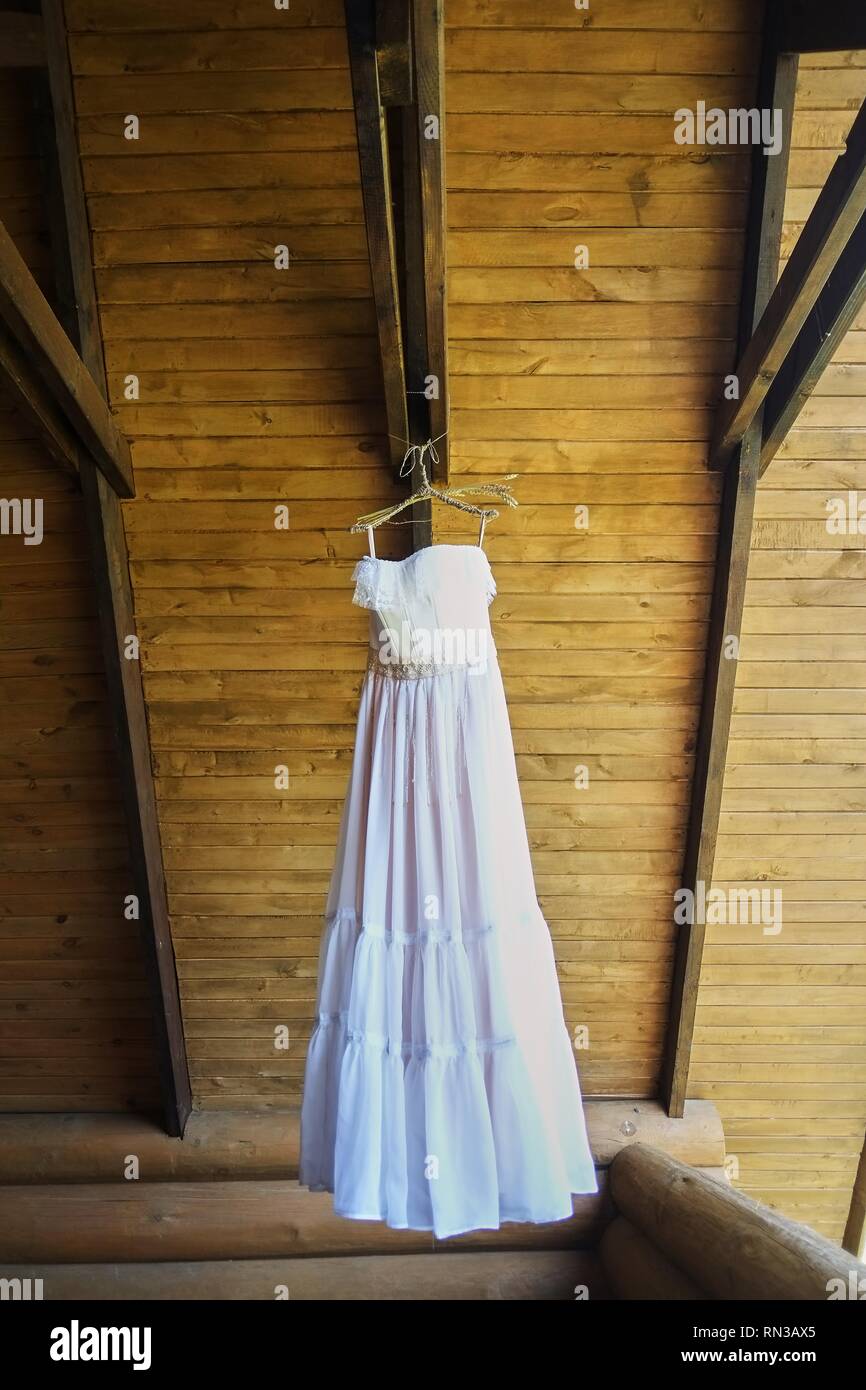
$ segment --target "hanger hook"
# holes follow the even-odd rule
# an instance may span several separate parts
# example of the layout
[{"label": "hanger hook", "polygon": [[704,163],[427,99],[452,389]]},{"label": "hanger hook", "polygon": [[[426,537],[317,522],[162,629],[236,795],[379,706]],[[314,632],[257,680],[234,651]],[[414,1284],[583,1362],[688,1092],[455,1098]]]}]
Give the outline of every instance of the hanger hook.
[{"label": "hanger hook", "polygon": [[433,441],[429,439],[421,444],[410,444],[405,451],[399,472],[401,478],[407,477],[418,464],[424,484],[428,484],[428,475],[424,463],[424,453],[429,453],[431,461],[435,467],[439,461],[438,455]]}]

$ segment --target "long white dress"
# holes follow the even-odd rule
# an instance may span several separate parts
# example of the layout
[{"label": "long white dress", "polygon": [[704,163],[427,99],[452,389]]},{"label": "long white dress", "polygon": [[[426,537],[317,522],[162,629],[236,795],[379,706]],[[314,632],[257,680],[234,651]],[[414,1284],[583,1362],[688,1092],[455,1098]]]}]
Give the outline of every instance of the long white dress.
[{"label": "long white dress", "polygon": [[436,545],[396,562],[367,556],[355,567],[355,603],[371,611],[369,665],[361,696],[354,756],[320,950],[316,1021],[307,1054],[301,1125],[300,1181],[307,1188],[334,1192],[334,1210],[343,1217],[385,1221],[390,1227],[432,1230],[438,1238],[509,1222],[552,1222],[572,1215],[572,1194],[598,1190],[586,1132],[574,1051],[564,1020],[550,936],[536,897],[504,692],[487,614],[496,589],[485,552],[478,546]]}]

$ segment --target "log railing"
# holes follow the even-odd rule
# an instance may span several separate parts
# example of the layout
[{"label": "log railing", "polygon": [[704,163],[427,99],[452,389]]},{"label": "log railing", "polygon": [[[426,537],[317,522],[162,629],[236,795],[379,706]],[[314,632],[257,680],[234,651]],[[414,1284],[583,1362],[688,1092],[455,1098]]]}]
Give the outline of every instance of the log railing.
[{"label": "log railing", "polygon": [[824,1237],[754,1201],[727,1185],[647,1145],[635,1144],[623,1149],[614,1159],[610,1171],[611,1195],[617,1214],[600,1239],[602,1264],[614,1296],[622,1299],[815,1300],[862,1298],[866,1295],[866,1266]]}]

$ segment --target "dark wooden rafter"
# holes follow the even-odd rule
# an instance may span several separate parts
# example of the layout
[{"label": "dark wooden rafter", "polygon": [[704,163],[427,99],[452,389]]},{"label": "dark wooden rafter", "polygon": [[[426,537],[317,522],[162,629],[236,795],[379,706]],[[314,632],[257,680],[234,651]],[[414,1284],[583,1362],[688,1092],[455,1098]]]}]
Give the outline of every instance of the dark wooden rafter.
[{"label": "dark wooden rafter", "polygon": [[857,1172],[854,1179],[851,1202],[842,1243],[843,1249],[861,1259],[866,1258],[866,1135],[864,1141]]},{"label": "dark wooden rafter", "polygon": [[408,435],[406,384],[399,296],[399,269],[392,200],[391,173],[385,114],[380,91],[376,49],[375,0],[346,0],[345,10],[368,248],[378,332],[391,463],[397,469],[404,455]]},{"label": "dark wooden rafter", "polygon": [[767,395],[764,408],[764,425],[760,461],[761,476],[777,453],[866,301],[866,215],[864,215],[840,256]]},{"label": "dark wooden rafter", "polygon": [[[736,649],[740,636],[759,464],[763,406],[759,406],[726,472],[723,489],[703,691],[681,886],[696,896],[700,882],[708,886],[712,879],[736,673]],[[757,103],[783,112],[782,149],[776,156],[764,155],[759,146],[754,152],[740,326],[741,351],[769,302],[777,277],[797,68],[796,56],[778,51],[778,14],[771,8],[765,26]],[[670,1008],[661,1078],[662,1099],[673,1117],[684,1113],[705,933],[705,923],[696,920],[678,927]]]},{"label": "dark wooden rafter", "polygon": [[[820,341],[823,328],[833,323],[827,316],[831,304],[834,310],[852,302],[839,285],[840,256],[866,215],[866,106],[864,102],[849,134],[845,152],[837,159],[763,313],[742,354],[737,370],[739,399],[726,401],[718,413],[711,449],[711,465],[722,467],[742,438],[793,350],[800,354],[798,336],[811,319],[809,342]],[[819,299],[835,270],[838,289],[818,310]],[[863,245],[859,238],[847,261],[844,270]],[[789,369],[785,376],[788,384],[794,379]],[[854,303],[852,317],[859,305]]]},{"label": "dark wooden rafter", "polygon": [[426,340],[426,378],[435,378],[435,394],[429,398],[429,436],[435,440],[439,462],[432,474],[437,481],[446,481],[448,476],[448,399],[446,265],[446,225],[444,147],[444,28],[442,0],[413,0],[414,57],[416,102],[414,107],[420,177],[420,213],[423,254],[423,288]]},{"label": "dark wooden rafter", "polygon": [[[174,953],[172,945],[146,714],[139,661],[125,657],[124,647],[136,629],[122,508],[116,492],[87,456],[80,470],[95,576],[100,626],[130,845],[134,887],[139,904],[139,922],[151,994],[166,1127],[170,1134],[182,1134],[192,1106]],[[81,356],[105,403],[107,391],[90,247],[89,230],[76,134],[71,74],[62,0],[43,0],[47,59],[53,112],[58,185],[61,189],[69,263],[67,280],[73,286]]]},{"label": "dark wooden rafter", "polygon": [[0,14],[0,69],[19,68],[43,68],[46,62],[44,28],[40,15],[16,11],[2,10]]},{"label": "dark wooden rafter", "polygon": [[78,310],[73,280],[62,184],[57,156],[55,125],[49,74],[46,69],[29,74],[29,85],[31,90],[34,127],[40,166],[40,189],[47,222],[53,286],[53,307],[67,337],[76,346],[80,341]]},{"label": "dark wooden rafter", "polygon": [[5,394],[21,415],[31,423],[46,449],[58,463],[78,474],[85,454],[79,440],[46,384],[6,325],[0,319],[0,372]]},{"label": "dark wooden rafter", "polygon": [[[424,245],[421,206],[421,175],[416,112],[414,107],[406,106],[401,111],[400,144],[402,156],[402,265],[403,305],[406,322],[415,326],[405,339],[405,372],[409,387],[407,404],[408,438],[415,445],[431,437],[430,404],[422,390],[428,359],[425,302]],[[413,551],[432,545],[432,505],[429,499],[414,506],[411,513]],[[415,481],[410,475],[408,486],[413,488]]]},{"label": "dark wooden rafter", "polygon": [[[438,462],[428,461],[429,472],[435,481],[447,480],[447,372],[445,327],[444,162],[442,158],[442,17],[440,0],[427,0],[412,7],[412,66],[416,103],[403,108],[401,130],[403,185],[403,258],[404,306],[407,325],[411,326],[404,343],[408,392],[409,437],[414,444],[434,438]],[[417,550],[432,544],[432,506],[428,500],[413,509],[413,548]]]},{"label": "dark wooden rafter", "polygon": [[[0,319],[32,368],[35,390],[49,395],[68,422],[74,434],[116,491],[127,498],[134,495],[132,463],[128,444],[116,425],[105,400],[91,373],[68,338],[4,226],[0,222]],[[67,461],[75,465],[76,457],[69,457]]]},{"label": "dark wooden rafter", "polygon": [[414,78],[412,58],[411,5],[409,0],[375,0],[375,39],[380,98],[384,108],[409,106],[413,102]]},{"label": "dark wooden rafter", "polygon": [[[438,482],[448,479],[448,393],[446,343],[443,25],[442,0],[345,0],[369,251],[378,324],[391,457],[396,468],[402,461],[406,444],[436,437],[439,462],[432,474]],[[430,543],[430,514],[420,507],[413,533],[416,547]],[[392,199],[400,191],[399,215],[395,218]]]}]

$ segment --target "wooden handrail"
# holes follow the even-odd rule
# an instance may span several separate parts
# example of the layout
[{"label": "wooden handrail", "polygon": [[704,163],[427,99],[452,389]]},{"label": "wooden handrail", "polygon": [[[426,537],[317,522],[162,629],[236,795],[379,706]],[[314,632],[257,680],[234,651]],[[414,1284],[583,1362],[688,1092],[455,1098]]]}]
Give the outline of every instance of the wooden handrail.
[{"label": "wooden handrail", "polygon": [[[699,1296],[720,1300],[827,1300],[861,1297],[866,1290],[866,1266],[830,1241],[802,1225],[650,1147],[639,1143],[620,1151],[610,1168],[611,1194],[616,1209],[640,1235],[642,1248],[647,1241],[659,1254],[659,1263],[673,1268],[699,1289]],[[621,1297],[658,1297],[651,1287],[640,1294],[618,1277],[619,1252],[630,1249],[628,1241],[602,1242],[601,1252],[610,1282]]]}]

